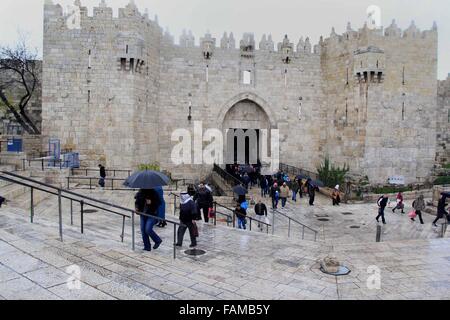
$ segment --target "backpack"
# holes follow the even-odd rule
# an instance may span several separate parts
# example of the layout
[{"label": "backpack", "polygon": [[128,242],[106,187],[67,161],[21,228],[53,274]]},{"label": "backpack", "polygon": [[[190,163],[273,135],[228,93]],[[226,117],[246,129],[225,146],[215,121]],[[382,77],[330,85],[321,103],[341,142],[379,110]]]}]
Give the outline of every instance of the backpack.
[{"label": "backpack", "polygon": [[278,199],[279,199],[280,194],[278,190],[276,191],[275,192],[275,198]]}]

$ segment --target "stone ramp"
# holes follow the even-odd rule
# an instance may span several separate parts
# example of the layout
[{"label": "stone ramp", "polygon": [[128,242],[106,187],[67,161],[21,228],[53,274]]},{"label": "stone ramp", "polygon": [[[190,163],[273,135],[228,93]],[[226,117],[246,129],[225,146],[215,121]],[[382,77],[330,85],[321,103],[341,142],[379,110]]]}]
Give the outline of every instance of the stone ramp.
[{"label": "stone ramp", "polygon": [[[280,238],[221,227],[214,227],[201,224],[199,247],[207,251],[205,256],[191,257],[178,250],[178,260],[172,260],[171,229],[157,229],[165,241],[160,250],[149,253],[138,250],[132,252],[128,243],[123,244],[103,231],[94,232],[94,226],[88,228],[85,235],[81,235],[76,227],[64,226],[64,243],[59,242],[57,224],[46,217],[37,218],[35,224],[30,224],[24,211],[9,207],[0,210],[0,295],[6,299],[216,299],[417,299],[429,298],[447,299],[450,286],[450,255],[448,251],[450,240],[446,239],[363,244],[346,244],[328,245],[321,243],[286,241]],[[333,254],[353,271],[346,277],[336,277],[323,274],[318,270],[318,260]],[[67,286],[67,266],[76,265],[81,268],[81,290],[69,290]],[[382,282],[381,290],[369,290],[366,285],[369,274],[367,268],[373,265],[380,269]]]}]

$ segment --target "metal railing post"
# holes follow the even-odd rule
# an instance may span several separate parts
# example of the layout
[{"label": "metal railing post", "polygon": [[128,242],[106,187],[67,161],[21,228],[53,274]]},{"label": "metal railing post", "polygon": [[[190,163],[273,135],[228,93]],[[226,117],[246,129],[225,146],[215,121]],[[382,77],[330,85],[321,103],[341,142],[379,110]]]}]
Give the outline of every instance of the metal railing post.
[{"label": "metal railing post", "polygon": [[41,159],[42,165],[42,171],[44,171],[44,159]]},{"label": "metal railing post", "polygon": [[252,218],[249,218],[250,222],[250,231],[252,231]]},{"label": "metal railing post", "polygon": [[135,213],[136,212],[132,211],[132,218],[131,216],[132,222],[132,250],[135,251]]},{"label": "metal railing post", "polygon": [[89,182],[90,190],[92,190],[92,178],[89,178]]},{"label": "metal railing post", "polygon": [[63,241],[63,237],[62,220],[62,199],[61,195],[62,195],[61,189],[59,189],[58,192],[58,202],[59,220],[59,227],[60,239],[62,243]]},{"label": "metal railing post", "polygon": [[290,238],[290,233],[291,223],[291,219],[288,219],[288,238]]},{"label": "metal railing post", "polygon": [[67,177],[67,189],[70,190],[70,177]]},{"label": "metal railing post", "polygon": [[275,211],[273,211],[272,216],[272,235],[274,235],[275,229]]},{"label": "metal railing post", "polygon": [[34,220],[34,188],[31,188],[31,195],[30,212],[30,218],[32,224]]},{"label": "metal railing post", "polygon": [[25,170],[25,165],[26,167],[25,163],[25,159],[22,159],[23,169],[24,172]]},{"label": "metal railing post", "polygon": [[381,230],[382,230],[380,225],[377,225],[376,236],[376,242],[380,242],[381,240]]},{"label": "metal railing post", "polygon": [[237,227],[236,226],[236,215],[233,211],[233,228]]},{"label": "metal railing post", "polygon": [[84,234],[84,201],[82,201],[80,202],[81,210],[80,220],[81,224],[81,234]]},{"label": "metal railing post", "polygon": [[214,226],[217,226],[217,202],[214,202]]},{"label": "metal railing post", "polygon": [[71,224],[73,227],[73,201],[71,198],[70,202],[70,206],[71,220]]},{"label": "metal railing post", "polygon": [[122,230],[121,237],[121,241],[123,244],[124,240],[124,236],[125,222],[125,216],[123,216]]},{"label": "metal railing post", "polygon": [[174,224],[174,235],[173,250],[173,256],[175,260],[176,258],[176,240],[177,242],[176,235],[176,224]]}]

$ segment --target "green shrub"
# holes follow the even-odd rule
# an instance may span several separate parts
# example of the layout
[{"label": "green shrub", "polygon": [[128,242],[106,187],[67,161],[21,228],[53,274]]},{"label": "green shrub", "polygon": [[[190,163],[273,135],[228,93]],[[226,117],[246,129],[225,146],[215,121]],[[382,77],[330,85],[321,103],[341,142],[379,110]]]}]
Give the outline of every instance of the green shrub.
[{"label": "green shrub", "polygon": [[317,169],[319,178],[325,185],[327,187],[334,188],[337,184],[342,185],[345,180],[345,175],[350,171],[349,167],[345,164],[342,168],[334,166],[331,162],[328,156],[325,159],[323,164]]},{"label": "green shrub", "polygon": [[140,164],[138,167],[138,169],[142,171],[147,170],[157,171],[161,171],[161,169],[159,164]]},{"label": "green shrub", "polygon": [[446,169],[450,169],[450,163],[448,163],[442,166],[444,167],[442,168]]},{"label": "green shrub", "polygon": [[434,185],[445,185],[450,184],[450,176],[440,176],[442,177],[438,177],[434,182]]},{"label": "green shrub", "polygon": [[377,187],[372,190],[373,193],[378,194],[389,194],[393,193],[404,192],[413,191],[413,189],[414,188],[405,186],[406,187],[396,186],[385,186],[381,187]]}]

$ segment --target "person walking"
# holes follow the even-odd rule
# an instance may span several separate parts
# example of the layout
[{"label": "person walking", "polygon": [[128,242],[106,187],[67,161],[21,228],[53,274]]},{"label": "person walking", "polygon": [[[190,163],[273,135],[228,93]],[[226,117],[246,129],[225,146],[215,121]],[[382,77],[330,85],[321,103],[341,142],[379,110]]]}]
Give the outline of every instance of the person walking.
[{"label": "person walking", "polygon": [[184,236],[187,229],[189,232],[191,242],[190,247],[193,248],[197,246],[196,233],[194,223],[194,219],[197,213],[195,203],[192,197],[187,193],[182,193],[180,196],[180,222],[184,225],[180,225],[178,229],[176,246],[182,247]]},{"label": "person walking", "polygon": [[[425,210],[426,205],[425,204],[424,197],[423,195],[419,195],[419,197],[413,202],[412,206],[414,209],[416,214],[419,218],[421,224],[424,224],[422,216],[422,211]],[[415,221],[414,217],[410,219],[413,221]]]},{"label": "person walking", "polygon": [[315,196],[316,188],[315,184],[314,186],[311,179],[308,179],[306,183],[307,187],[307,192],[309,196],[309,204],[310,206],[314,206]]},{"label": "person walking", "polygon": [[246,218],[247,214],[248,202],[246,201],[244,201],[236,206],[235,213],[236,216],[238,221],[238,228],[241,229],[246,230]]},{"label": "person walking", "polygon": [[386,223],[384,215],[384,211],[388,203],[388,199],[389,200],[387,195],[384,195],[380,197],[377,202],[378,206],[378,215],[376,218],[377,222],[379,222],[379,218],[381,217],[382,219],[382,223],[385,224],[387,224]]},{"label": "person walking", "polygon": [[194,199],[197,203],[198,209],[203,212],[204,221],[205,223],[209,223],[209,212],[210,208],[213,208],[213,202],[214,202],[212,194],[205,186],[202,182],[199,186],[199,187],[198,191],[195,196]]},{"label": "person walking", "polygon": [[261,176],[260,179],[261,196],[261,197],[265,198],[267,194],[268,181],[266,177],[265,176]]},{"label": "person walking", "polygon": [[280,191],[277,183],[274,183],[270,189],[270,196],[272,200],[272,208],[273,210],[277,209],[278,204],[280,195]]},{"label": "person walking", "polygon": [[258,221],[258,228],[261,230],[259,231],[263,231],[263,225],[260,223],[263,222],[265,223],[265,221],[268,213],[266,205],[259,199],[258,203],[255,206],[254,211],[255,209],[256,218]]},{"label": "person walking", "polygon": [[303,198],[304,188],[304,184],[302,179],[298,179],[299,189],[299,194],[300,198]]},{"label": "person walking", "polygon": [[100,164],[98,165],[100,173],[99,185],[101,188],[105,188],[106,174],[106,168],[102,165]]},{"label": "person walking", "polygon": [[448,213],[445,209],[446,205],[447,207],[446,201],[446,197],[444,194],[439,201],[438,203],[437,210],[437,216],[435,220],[433,221],[432,225],[435,227],[437,227],[436,222],[437,224],[437,221],[447,215],[448,215]]},{"label": "person walking", "polygon": [[339,184],[338,186],[337,184],[332,193],[332,202],[333,206],[339,206],[341,201],[340,197]]},{"label": "person walking", "polygon": [[159,196],[155,190],[140,190],[135,197],[135,206],[136,212],[141,213],[140,218],[140,225],[144,246],[145,251],[152,251],[150,239],[155,243],[153,249],[158,249],[162,242],[161,238],[159,237],[153,229],[156,224],[157,224],[158,220],[154,218],[158,216],[158,209],[160,205]]},{"label": "person walking", "polygon": [[406,213],[404,211],[403,195],[400,191],[397,195],[396,199],[397,203],[395,207],[392,210],[393,213],[395,213],[395,210],[400,209],[402,214]]},{"label": "person walking", "polygon": [[292,196],[292,200],[295,202],[297,202],[297,194],[299,190],[300,189],[299,184],[297,179],[293,179],[291,183]]},{"label": "person walking", "polygon": [[159,188],[155,188],[155,190],[157,193],[161,204],[158,209],[158,217],[164,220],[160,220],[157,226],[161,228],[163,228],[167,226],[167,222],[165,220],[166,207],[166,203],[164,197],[164,191],[162,187],[157,187]]},{"label": "person walking", "polygon": [[282,208],[285,208],[287,200],[290,194],[290,190],[285,181],[282,186],[280,188],[280,196],[282,204]]}]

